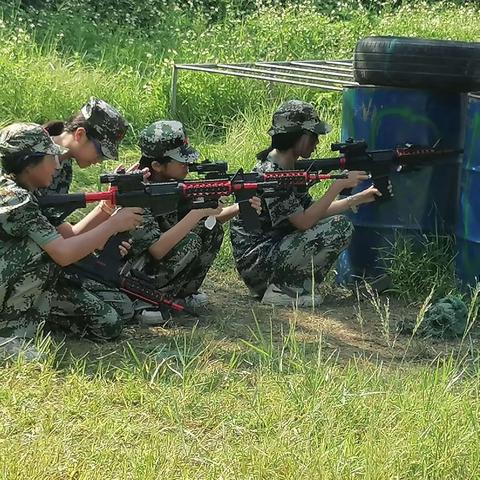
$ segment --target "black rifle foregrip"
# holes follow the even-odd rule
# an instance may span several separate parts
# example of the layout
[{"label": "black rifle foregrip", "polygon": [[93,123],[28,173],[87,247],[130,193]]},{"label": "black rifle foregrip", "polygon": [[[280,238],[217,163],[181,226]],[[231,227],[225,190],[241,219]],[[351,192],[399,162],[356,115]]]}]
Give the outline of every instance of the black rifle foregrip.
[{"label": "black rifle foregrip", "polygon": [[252,207],[250,203],[250,199],[254,196],[258,194],[256,190],[240,190],[235,193],[235,197],[237,202],[239,206],[239,214],[245,225],[245,228],[249,231],[254,231],[260,229],[260,221],[257,214],[256,210]]}]

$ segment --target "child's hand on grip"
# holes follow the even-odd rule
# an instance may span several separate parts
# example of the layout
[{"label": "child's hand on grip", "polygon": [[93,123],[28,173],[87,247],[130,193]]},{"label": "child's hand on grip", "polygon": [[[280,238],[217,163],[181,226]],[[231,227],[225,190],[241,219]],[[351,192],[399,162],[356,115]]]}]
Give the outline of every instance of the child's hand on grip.
[{"label": "child's hand on grip", "polygon": [[110,218],[110,220],[113,224],[117,233],[120,232],[133,230],[139,226],[143,221],[143,209],[139,207],[127,207],[125,208],[121,208],[115,211]]}]

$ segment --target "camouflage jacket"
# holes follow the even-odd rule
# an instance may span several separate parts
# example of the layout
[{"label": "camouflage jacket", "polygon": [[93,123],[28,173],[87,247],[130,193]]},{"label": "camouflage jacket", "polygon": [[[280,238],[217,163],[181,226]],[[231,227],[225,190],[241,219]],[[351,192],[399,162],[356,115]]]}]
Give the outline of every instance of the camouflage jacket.
[{"label": "camouflage jacket", "polygon": [[38,204],[33,194],[21,187],[13,180],[6,175],[0,174],[0,255],[4,261],[8,263],[7,251],[22,239],[29,238],[38,245],[42,246],[60,237],[55,228],[41,212]]},{"label": "camouflage jacket", "polygon": [[[231,223],[231,238],[234,257],[238,261],[245,253],[249,252],[253,249],[261,249],[263,244],[278,240],[282,238],[286,235],[295,231],[295,228],[288,219],[291,215],[302,212],[311,205],[313,201],[311,196],[307,193],[299,192],[293,189],[288,193],[271,198],[262,198],[262,211],[259,217],[260,223],[260,230],[253,232],[246,230],[242,219],[239,217],[234,218]],[[255,172],[262,173],[281,170],[276,156],[273,151],[264,162],[258,162],[254,169]]]}]

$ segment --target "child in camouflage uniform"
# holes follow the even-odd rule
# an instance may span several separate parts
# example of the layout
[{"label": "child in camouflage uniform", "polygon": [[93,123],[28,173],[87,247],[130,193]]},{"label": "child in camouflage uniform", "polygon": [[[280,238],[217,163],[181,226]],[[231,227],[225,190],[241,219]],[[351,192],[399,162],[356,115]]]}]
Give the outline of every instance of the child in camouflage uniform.
[{"label": "child in camouflage uniform", "polygon": [[[291,305],[296,299],[298,306],[310,306],[314,303],[321,303],[321,298],[313,294],[313,284],[321,282],[341,251],[346,248],[350,240],[353,228],[348,219],[338,214],[367,202],[371,202],[379,192],[373,187],[342,200],[334,200],[343,189],[354,187],[360,182],[369,178],[365,172],[350,172],[348,179],[335,181],[318,201],[314,201],[308,193],[291,192],[288,196],[264,199],[261,217],[261,229],[256,232],[247,231],[241,218],[234,219],[231,228],[231,240],[237,269],[254,296],[269,304]],[[273,116],[272,126],[268,133],[272,138],[271,147],[259,154],[255,170],[260,173],[284,169],[293,169],[299,157],[310,158],[318,142],[318,135],[329,133],[330,127],[320,119],[313,106],[305,102],[293,100],[282,104]]]},{"label": "child in camouflage uniform", "polygon": [[[37,190],[36,195],[64,194],[69,192],[73,178],[73,160],[82,169],[98,164],[107,159],[114,160],[118,158],[118,146],[128,130],[129,124],[115,108],[103,100],[91,97],[85,105],[68,122],[58,121],[51,121],[44,125],[54,143],[64,148],[64,153],[59,156],[60,167],[56,172],[51,183],[48,187]],[[110,217],[114,210],[108,202],[102,201],[92,211],[73,227],[64,221],[67,212],[60,208],[52,208],[44,209],[43,213],[64,237],[72,236],[72,231],[85,231],[99,225]],[[88,279],[84,285],[97,296],[114,307],[124,322],[132,317],[131,303],[125,295],[118,296],[118,290]],[[69,311],[67,306],[74,307],[74,303],[70,302],[63,305],[56,315],[57,322],[71,329],[71,322],[75,315],[75,310]],[[60,284],[68,283],[61,274]]]},{"label": "child in camouflage uniform", "polygon": [[[116,160],[118,156],[118,148],[120,143],[127,131],[129,124],[115,108],[102,100],[91,97],[78,113],[67,122],[57,121],[49,122],[43,126],[51,136],[54,143],[64,148],[64,153],[59,157],[60,167],[56,172],[51,183],[48,187],[40,189],[35,193],[40,195],[63,194],[69,193],[73,178],[73,159],[79,168],[83,169],[101,162],[106,159]],[[104,203],[94,209],[89,215],[89,221],[93,226],[107,219],[110,212]],[[55,226],[61,225],[66,213],[61,209],[50,208],[45,210],[45,214]]]},{"label": "child in camouflage uniform", "polygon": [[[145,273],[153,277],[156,288],[173,298],[182,299],[191,309],[207,304],[207,296],[200,288],[208,271],[220,250],[224,233],[221,224],[238,215],[239,209],[236,204],[223,208],[191,209],[186,205],[177,212],[145,220],[144,227],[136,231],[133,237],[133,250],[137,258],[136,265],[140,265]],[[188,174],[188,166],[199,158],[198,152],[190,146],[182,124],[176,121],[157,121],[141,132],[139,142],[142,155],[139,168],[150,168],[151,175],[150,180],[159,182],[173,180],[182,181]],[[142,312],[144,319],[161,322],[161,311],[146,310]],[[256,197],[250,202],[254,208],[260,209],[260,200]],[[206,217],[210,217],[211,224],[200,222]]]},{"label": "child in camouflage uniform", "polygon": [[39,188],[47,188],[58,165],[58,157],[66,151],[54,143],[47,132],[40,125],[18,123],[0,130],[0,153],[2,168],[0,176],[0,334],[3,338],[0,345],[16,345],[21,349],[23,338],[32,336],[42,323],[51,320],[50,313],[68,316],[73,311],[78,323],[72,323],[72,328],[91,333],[102,338],[112,338],[120,333],[122,326],[121,321],[116,311],[93,294],[81,288],[67,288],[56,283],[61,268],[77,261],[104,245],[109,237],[119,232],[133,229],[141,223],[141,208],[121,209],[100,225],[85,232],[81,230],[73,231],[69,238],[64,238],[42,213],[33,192]]}]

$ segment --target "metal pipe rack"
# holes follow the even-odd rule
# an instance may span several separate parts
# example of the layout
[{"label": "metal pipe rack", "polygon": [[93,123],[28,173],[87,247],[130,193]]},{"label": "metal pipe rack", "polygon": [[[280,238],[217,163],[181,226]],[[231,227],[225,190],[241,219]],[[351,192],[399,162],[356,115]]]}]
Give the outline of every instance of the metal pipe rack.
[{"label": "metal pipe rack", "polygon": [[174,64],[172,76],[170,96],[170,115],[175,115],[176,109],[178,78],[180,70],[199,72],[266,81],[266,82],[314,88],[327,91],[342,91],[344,87],[359,85],[353,78],[353,60],[300,60],[298,61],[241,63],[235,64]]}]

